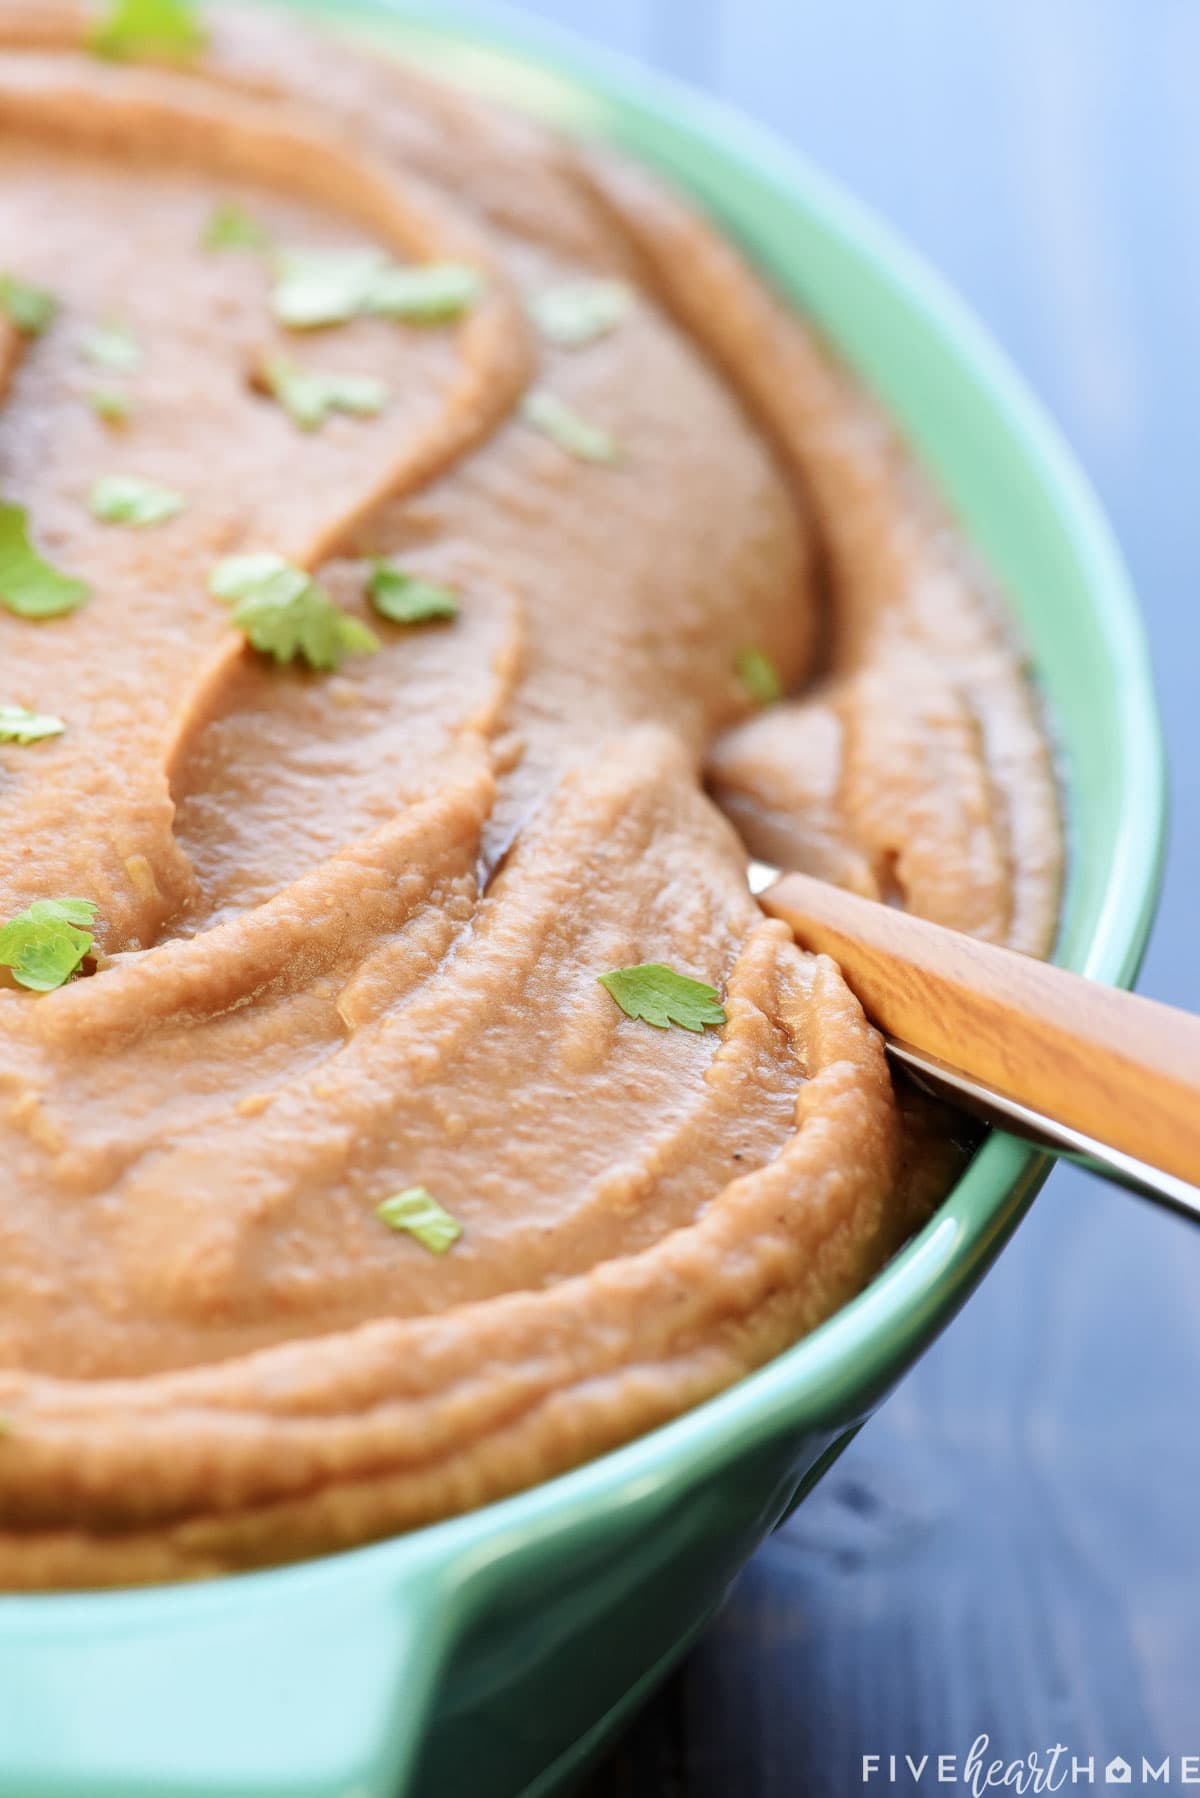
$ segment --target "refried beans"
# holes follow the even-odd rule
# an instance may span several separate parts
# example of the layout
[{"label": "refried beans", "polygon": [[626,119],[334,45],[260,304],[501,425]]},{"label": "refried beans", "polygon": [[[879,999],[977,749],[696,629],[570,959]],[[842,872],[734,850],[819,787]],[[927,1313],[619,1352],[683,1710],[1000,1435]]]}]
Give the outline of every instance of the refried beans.
[{"label": "refried beans", "polygon": [[[942,1121],[893,1089],[880,1043],[833,963],[804,954],[746,891],[749,849],[1031,954],[1048,949],[1059,899],[1060,835],[1052,757],[989,581],[875,407],[712,226],[643,173],[379,57],[251,12],[215,11],[188,56],[99,55],[80,7],[0,4],[0,942],[0,1587],[127,1584],[217,1573],[337,1549],[458,1512],[556,1474],[674,1416],[771,1358],[859,1291],[946,1188],[961,1158]],[[651,1021],[632,999],[650,981],[667,1011]]]}]

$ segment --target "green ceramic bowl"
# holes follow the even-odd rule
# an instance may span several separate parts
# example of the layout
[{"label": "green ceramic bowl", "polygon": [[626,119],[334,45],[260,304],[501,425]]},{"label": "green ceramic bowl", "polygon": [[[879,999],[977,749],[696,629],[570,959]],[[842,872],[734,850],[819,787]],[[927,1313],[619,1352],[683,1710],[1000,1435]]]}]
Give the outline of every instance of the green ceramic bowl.
[{"label": "green ceramic bowl", "polygon": [[[757,1542],[806,1490],[971,1291],[1034,1196],[1046,1164],[1009,1139],[992,1137],[931,1223],[857,1300],[774,1363],[673,1424],[533,1492],[398,1540],[300,1567],[197,1586],[112,1595],[0,1599],[0,1795],[6,1798],[399,1798],[484,1798],[549,1792],[581,1768],[694,1637]],[[613,140],[694,194],[796,303],[814,316],[901,422],[1011,594],[1058,733],[1071,811],[1071,877],[1059,952],[1064,963],[1110,982],[1132,978],[1147,932],[1158,883],[1164,804],[1162,753],[1145,644],[1122,562],[1096,503],[1047,418],[943,284],[851,200],[761,132],[688,93],[524,27],[457,15],[438,0],[392,7],[328,3],[328,15],[573,130]]]}]

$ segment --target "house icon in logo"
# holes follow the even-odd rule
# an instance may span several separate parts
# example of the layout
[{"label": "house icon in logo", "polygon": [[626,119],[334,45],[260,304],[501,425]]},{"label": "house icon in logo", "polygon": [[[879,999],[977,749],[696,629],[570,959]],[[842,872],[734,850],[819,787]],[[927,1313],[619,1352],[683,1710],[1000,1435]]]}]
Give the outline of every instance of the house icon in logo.
[{"label": "house icon in logo", "polygon": [[1109,1784],[1131,1784],[1132,1772],[1130,1764],[1119,1756],[1115,1756],[1107,1765],[1105,1769],[1105,1782]]}]

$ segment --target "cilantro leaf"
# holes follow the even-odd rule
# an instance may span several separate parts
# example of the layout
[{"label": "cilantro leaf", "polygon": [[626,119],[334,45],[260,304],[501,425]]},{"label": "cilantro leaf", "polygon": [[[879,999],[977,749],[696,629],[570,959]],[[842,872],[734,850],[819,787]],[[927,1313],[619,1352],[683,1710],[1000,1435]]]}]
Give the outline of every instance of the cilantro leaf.
[{"label": "cilantro leaf", "polygon": [[133,401],[127,390],[116,384],[108,384],[91,389],[86,396],[88,403],[95,414],[108,424],[121,425],[129,421],[133,411]]},{"label": "cilantro leaf", "polygon": [[232,622],[242,630],[254,648],[285,664],[301,656],[312,668],[323,671],[337,669],[348,655],[374,653],[381,647],[378,638],[364,623],[339,609],[309,574],[269,552],[227,558],[213,569],[208,585],[213,595],[232,604]]},{"label": "cilantro leaf", "polygon": [[784,688],[778,669],[770,656],[760,648],[747,646],[738,653],[735,665],[738,676],[750,697],[763,706],[774,704],[783,696]]},{"label": "cilantro leaf", "polygon": [[99,479],[93,487],[89,499],[89,508],[98,521],[142,528],[168,521],[182,512],[186,503],[183,496],[174,490],[132,475],[112,475]]},{"label": "cilantro leaf", "polygon": [[405,572],[390,562],[380,559],[375,562],[368,586],[370,597],[375,610],[394,623],[410,625],[437,620],[452,620],[458,617],[461,603],[454,589]]},{"label": "cilantro leaf", "polygon": [[306,370],[282,358],[272,358],[263,367],[263,378],[268,390],[302,429],[318,429],[334,411],[362,417],[377,415],[387,403],[389,392],[385,384],[371,376],[327,373]]},{"label": "cilantro leaf", "polygon": [[45,331],[55,317],[58,307],[57,299],[50,291],[25,281],[9,272],[0,273],[0,308],[14,327],[25,335],[36,336]]},{"label": "cilantro leaf", "polygon": [[27,515],[23,508],[0,501],[0,603],[16,614],[29,618],[46,618],[72,612],[85,603],[91,593],[85,582],[61,575],[33,549],[29,541]]},{"label": "cilantro leaf", "polygon": [[[89,899],[73,898],[35,901],[28,911],[38,921],[63,922],[80,927],[88,927],[94,922],[99,906]],[[19,914],[23,917],[28,914]]]},{"label": "cilantro leaf", "polygon": [[722,1025],[728,1020],[716,989],[660,964],[641,964],[611,971],[597,977],[628,1017],[644,1021],[657,1028],[666,1028],[672,1024],[699,1034],[706,1025]]},{"label": "cilantro leaf", "polygon": [[217,564],[209,576],[209,590],[214,596],[229,601],[238,600],[266,594],[284,604],[299,595],[312,580],[306,571],[295,566],[274,552],[256,552],[227,557]]},{"label": "cilantro leaf", "polygon": [[205,47],[207,35],[188,0],[108,0],[106,12],[90,33],[87,45],[95,54],[116,59],[159,56],[174,59],[190,58]]},{"label": "cilantro leaf", "polygon": [[612,332],[622,323],[632,307],[633,294],[625,282],[605,279],[581,279],[546,290],[531,300],[528,309],[542,337],[558,347],[573,348],[582,347]]},{"label": "cilantro leaf", "polygon": [[347,249],[290,250],[279,256],[272,305],[277,320],[293,329],[308,329],[344,323],[358,316],[373,315],[429,324],[455,318],[470,308],[481,288],[479,273],[466,265],[449,263],[407,266],[396,263],[381,249],[352,247]]},{"label": "cilantro leaf", "polygon": [[376,1208],[376,1215],[393,1230],[406,1232],[412,1235],[429,1251],[436,1254],[445,1254],[463,1234],[463,1227],[433,1196],[425,1187],[419,1185],[407,1189],[381,1202]]},{"label": "cilantro leaf", "polygon": [[555,394],[543,389],[536,389],[526,394],[521,404],[522,415],[528,423],[555,442],[562,449],[577,459],[594,463],[613,464],[619,459],[617,442],[609,433],[585,420]]},{"label": "cilantro leaf", "polygon": [[38,714],[19,705],[0,702],[0,741],[25,745],[63,733],[65,726],[62,720],[52,715]]},{"label": "cilantro leaf", "polygon": [[202,247],[209,250],[264,250],[270,247],[272,237],[266,227],[238,202],[226,201],[216,205],[208,220],[202,238]]},{"label": "cilantro leaf", "polygon": [[478,272],[467,264],[442,263],[416,266],[391,264],[379,272],[370,283],[365,309],[375,315],[417,323],[436,323],[453,320],[468,312],[481,293],[483,283]]},{"label": "cilantro leaf", "polygon": [[78,968],[94,943],[90,928],[98,908],[93,901],[76,898],[37,901],[0,927],[0,965],[11,968],[15,981],[32,991],[47,992],[62,986]]},{"label": "cilantro leaf", "polygon": [[373,278],[389,264],[385,253],[374,248],[327,249],[287,250],[278,257],[272,307],[277,320],[293,329],[305,329],[343,323],[363,312]]},{"label": "cilantro leaf", "polygon": [[94,366],[119,374],[130,373],[140,365],[142,358],[141,348],[133,332],[122,324],[111,323],[90,328],[82,338],[80,347],[84,358]]}]

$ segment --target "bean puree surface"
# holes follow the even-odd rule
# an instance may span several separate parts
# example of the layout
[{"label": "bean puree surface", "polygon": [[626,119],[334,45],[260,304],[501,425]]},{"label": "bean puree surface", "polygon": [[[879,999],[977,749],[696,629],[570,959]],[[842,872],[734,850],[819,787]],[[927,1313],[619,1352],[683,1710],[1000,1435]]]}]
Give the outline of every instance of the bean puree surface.
[{"label": "bean puree surface", "polygon": [[[992,940],[1043,953],[1056,921],[1061,846],[1052,766],[1034,703],[987,581],[874,407],[716,231],[643,174],[389,63],[264,16],[215,11],[202,52],[173,64],[97,56],[77,6],[0,4],[0,269],[11,277],[0,342],[0,703],[62,722],[36,741],[0,741],[0,921],[47,900],[86,900],[79,970],[43,991],[0,971],[0,1586],[119,1584],[203,1575],[335,1549],[465,1509],[555,1474],[677,1414],[769,1359],[858,1291],[947,1186],[960,1159],[943,1123],[894,1093],[880,1045],[834,964],[804,954],[746,893],[744,846]],[[725,1023],[659,1028],[625,1011],[598,976],[645,963],[713,989]],[[86,588],[86,603],[30,616],[31,556]],[[52,317],[22,322],[12,280],[53,298]],[[286,636],[306,606],[327,634],[312,656]]]}]

